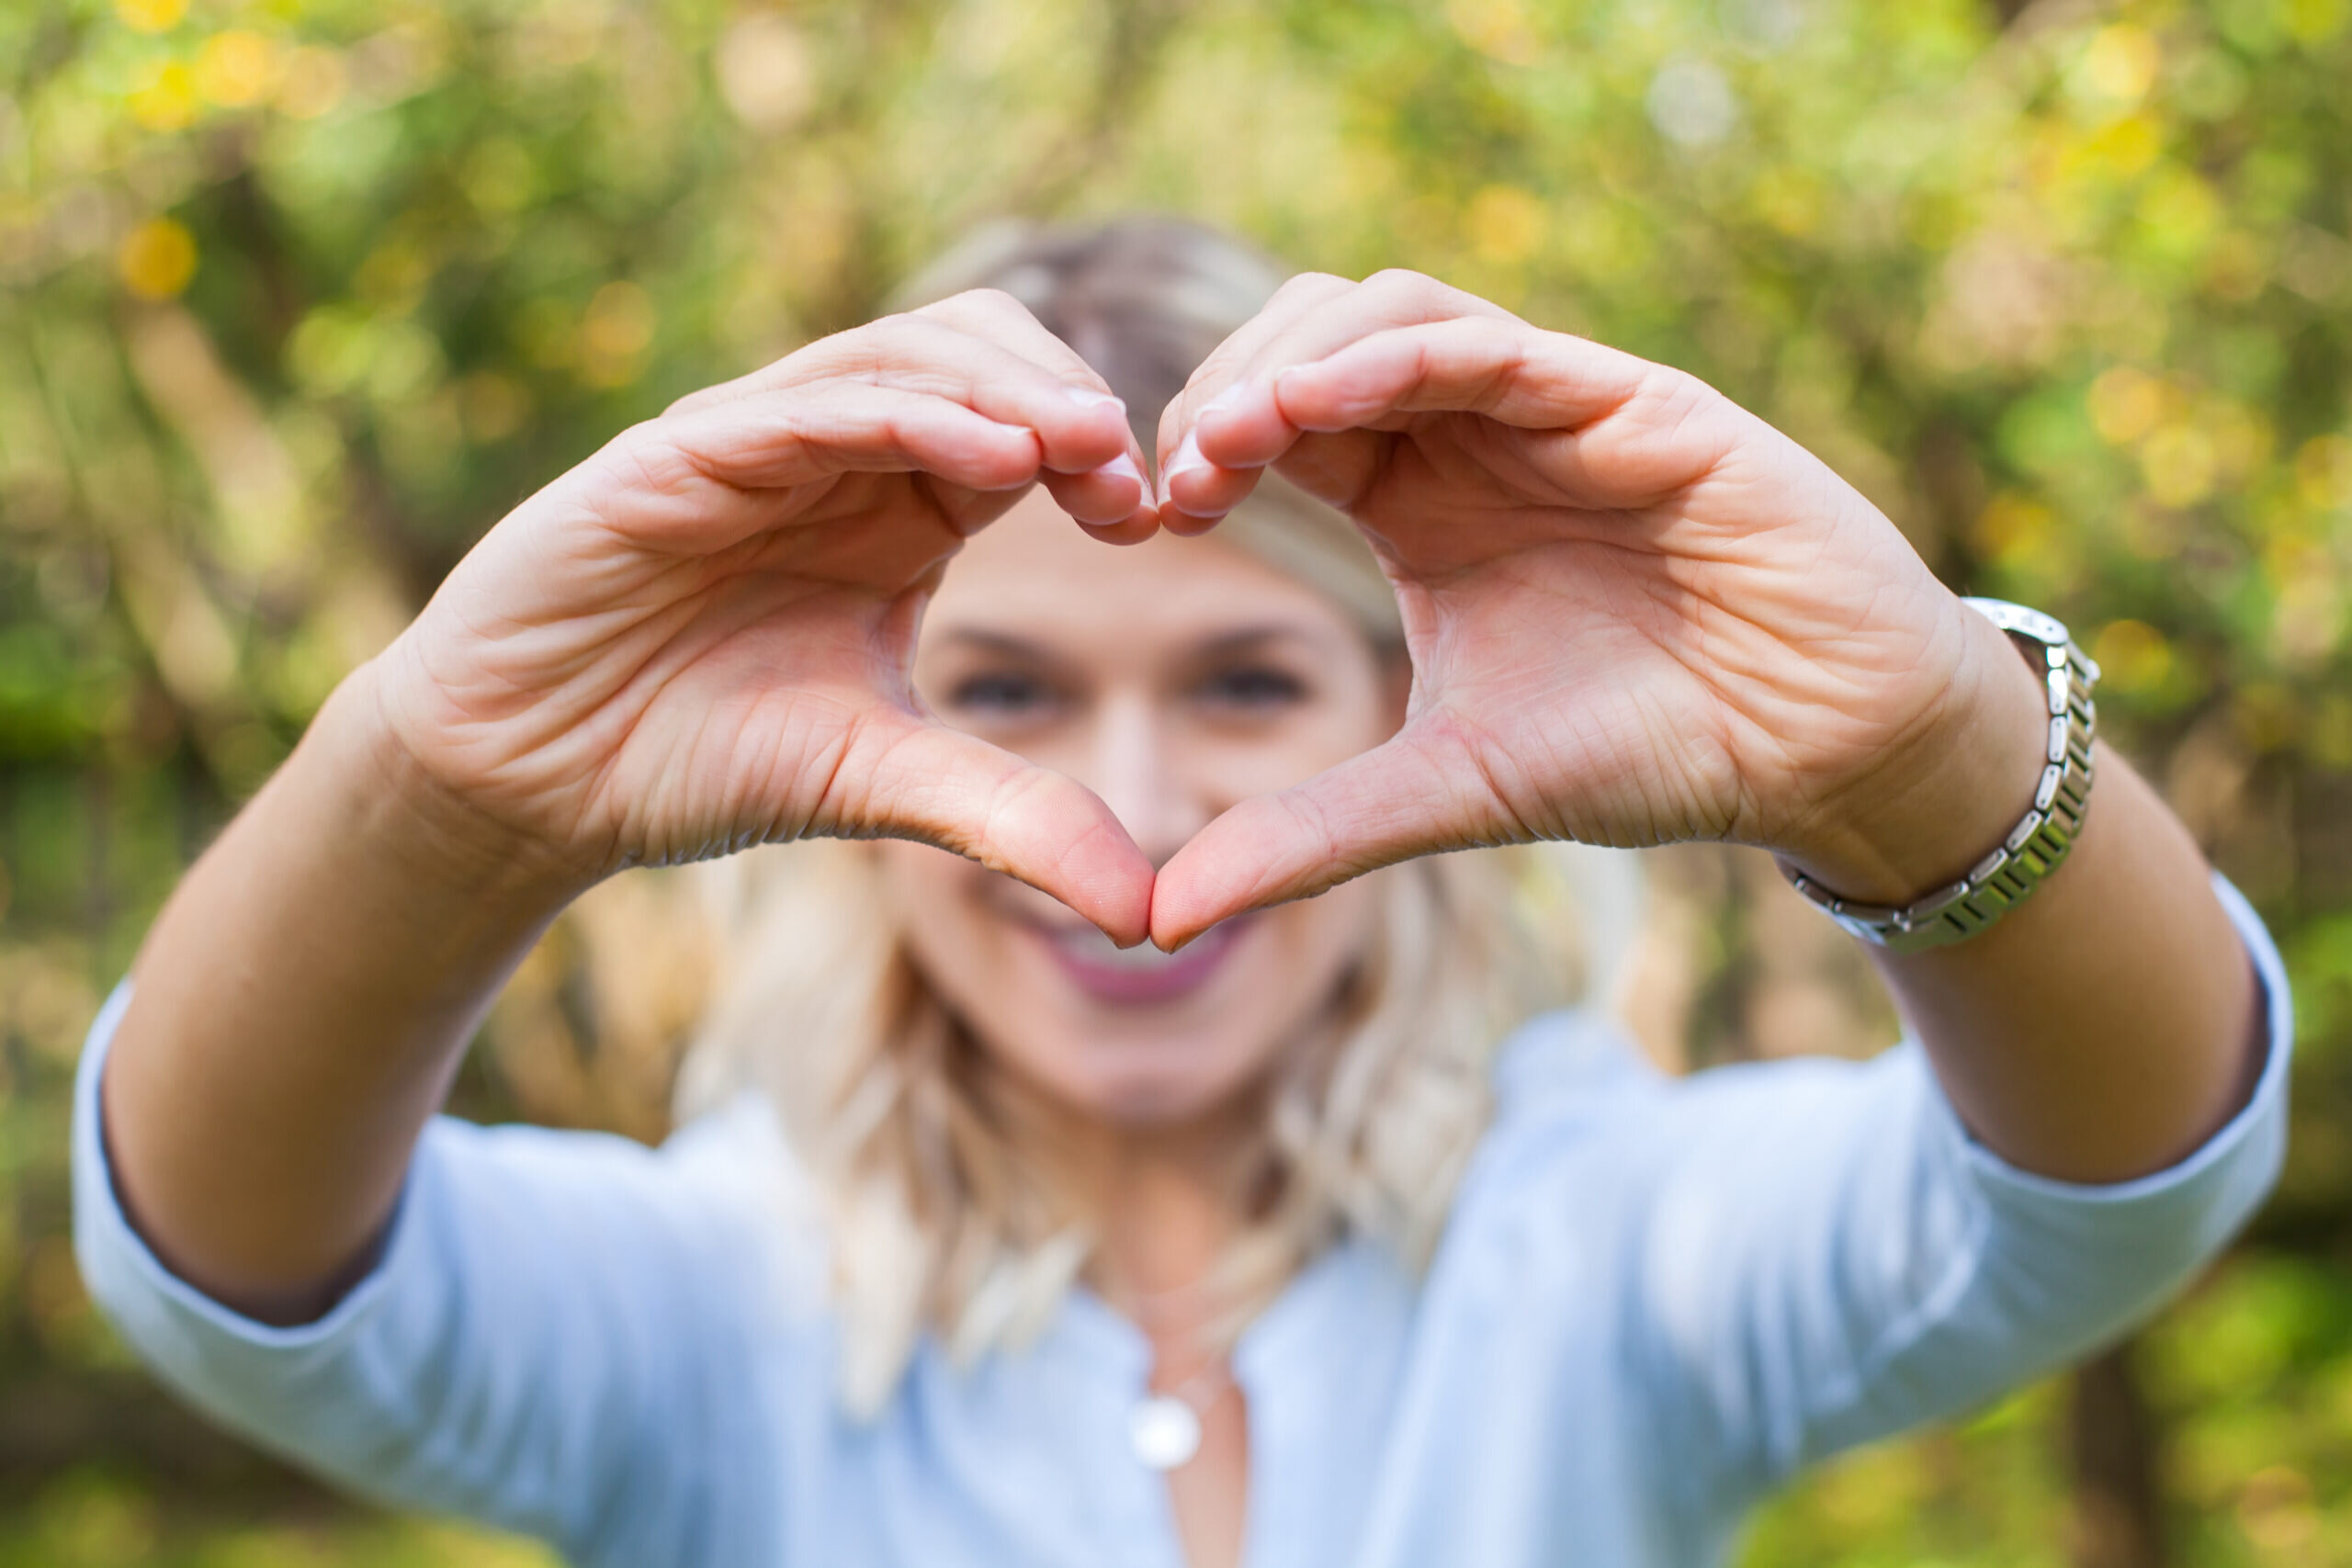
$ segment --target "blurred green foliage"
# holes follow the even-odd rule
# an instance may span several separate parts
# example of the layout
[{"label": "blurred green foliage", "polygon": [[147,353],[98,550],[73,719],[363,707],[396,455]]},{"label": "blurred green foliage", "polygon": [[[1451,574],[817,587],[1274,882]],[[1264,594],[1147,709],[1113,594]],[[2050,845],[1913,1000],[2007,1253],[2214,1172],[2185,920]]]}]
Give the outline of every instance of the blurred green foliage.
[{"label": "blurred green foliage", "polygon": [[[64,1101],[79,1034],[181,866],[284,753],[326,691],[393,634],[470,541],[517,497],[673,396],[870,314],[910,267],[982,220],[1165,208],[1227,223],[1304,266],[1430,269],[1530,314],[1699,371],[1823,455],[1885,509],[1952,584],[2042,604],[2072,622],[2109,671],[2102,715],[2282,936],[2302,1002],[2295,1146],[2283,1190],[2247,1247],[2140,1345],[2175,1559],[2199,1564],[2352,1562],[2352,691],[2345,680],[2352,546],[2352,0],[1460,0],[1418,5],[1297,0],[812,0],[765,9],[711,1],[54,0],[0,8],[0,1562],[511,1562],[433,1527],[339,1515],[174,1416],[137,1379],[81,1295],[65,1235]],[[1751,1564],[2095,1562],[2098,1529],[2067,1483],[2063,1385],[2049,1384],[1974,1421],[1837,1463],[1760,1522]],[[479,1065],[465,1088],[477,1108],[531,1111],[531,1094]]]}]

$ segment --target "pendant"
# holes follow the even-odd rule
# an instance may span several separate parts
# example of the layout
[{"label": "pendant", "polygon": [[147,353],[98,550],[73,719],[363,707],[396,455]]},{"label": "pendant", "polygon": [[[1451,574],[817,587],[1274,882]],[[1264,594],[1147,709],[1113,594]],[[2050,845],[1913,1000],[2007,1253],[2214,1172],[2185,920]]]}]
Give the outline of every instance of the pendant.
[{"label": "pendant", "polygon": [[1130,1409],[1127,1432],[1135,1459],[1151,1470],[1163,1472],[1182,1466],[1197,1453],[1203,1437],[1200,1417],[1186,1402],[1170,1395],[1155,1394],[1142,1398]]}]

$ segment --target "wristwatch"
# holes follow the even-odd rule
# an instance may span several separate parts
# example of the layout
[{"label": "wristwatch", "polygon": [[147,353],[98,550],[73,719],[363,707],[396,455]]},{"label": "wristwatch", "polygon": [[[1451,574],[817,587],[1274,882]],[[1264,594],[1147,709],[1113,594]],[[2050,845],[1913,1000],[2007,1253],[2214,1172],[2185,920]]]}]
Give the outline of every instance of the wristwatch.
[{"label": "wristwatch", "polygon": [[1898,952],[1914,952],[1957,942],[1981,932],[2030,896],[2064,861],[2082,828],[2093,780],[2094,689],[2100,676],[2098,665],[2074,643],[2064,624],[2041,612],[1997,599],[1972,597],[1962,600],[2009,635],[2044,680],[2049,715],[2044,764],[2031,807],[2012,830],[1961,880],[1902,908],[1848,900],[1783,863],[1782,870],[1799,892],[1857,938]]}]

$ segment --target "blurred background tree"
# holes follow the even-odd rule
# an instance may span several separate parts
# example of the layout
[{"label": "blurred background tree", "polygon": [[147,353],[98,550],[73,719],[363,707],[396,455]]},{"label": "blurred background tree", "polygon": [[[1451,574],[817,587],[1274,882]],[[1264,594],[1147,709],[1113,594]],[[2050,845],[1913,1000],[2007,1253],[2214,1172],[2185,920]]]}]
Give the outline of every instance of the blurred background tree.
[{"label": "blurred background tree", "polygon": [[[1760,1520],[1747,1564],[2352,1563],[2352,688],[2345,682],[2352,550],[2352,0],[877,0],[721,1],[51,0],[0,9],[0,1564],[534,1562],[530,1549],[341,1506],[183,1416],[132,1368],[82,1295],[67,1240],[66,1094],[81,1032],[180,869],[285,753],[326,691],[391,637],[472,540],[516,499],[667,400],[872,314],[910,268],[983,221],[1161,209],[1223,222],[1303,266],[1429,269],[1524,312],[1696,370],[1806,443],[1880,503],[1953,586],[2026,599],[2068,618],[2108,670],[2102,715],[2281,936],[2301,1002],[2294,1145],[2285,1185],[2245,1247],[2132,1347],[1960,1425],[1838,1462]],[[562,921],[503,998],[458,1091],[466,1112],[661,1134],[670,1063],[692,1012],[700,953],[676,885],[642,872],[605,886]],[[1650,1047],[1670,1062],[1879,1046],[1894,1026],[1861,963],[1747,856],[1691,849],[1652,856],[1653,917],[1623,1005]]]}]

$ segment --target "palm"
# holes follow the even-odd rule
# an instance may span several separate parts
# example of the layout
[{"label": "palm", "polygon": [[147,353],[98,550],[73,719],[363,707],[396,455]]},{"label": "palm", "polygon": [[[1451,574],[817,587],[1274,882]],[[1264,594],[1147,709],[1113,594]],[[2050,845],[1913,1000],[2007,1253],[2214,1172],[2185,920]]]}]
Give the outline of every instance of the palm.
[{"label": "palm", "polygon": [[1250,465],[1267,462],[1349,513],[1370,537],[1397,591],[1416,675],[1407,723],[1391,742],[1295,790],[1232,810],[1163,871],[1154,907],[1155,935],[1175,941],[1236,909],[1304,893],[1412,853],[1551,837],[1627,846],[1705,837],[1782,843],[1932,709],[1962,655],[1950,598],[1882,514],[1803,449],[1689,378],[1519,322],[1483,302],[1410,278],[1305,284],[1295,307],[1207,372],[1241,389],[1185,412],[1205,465],[1174,492],[1219,512],[1246,491]]},{"label": "palm", "polygon": [[[560,503],[521,513],[469,559],[421,623],[418,643],[447,675],[428,687],[435,701],[411,731],[412,743],[474,798],[604,865],[694,859],[763,840],[854,828],[869,806],[831,788],[850,753],[911,707],[906,675],[911,624],[928,582],[962,533],[911,476],[862,476],[825,495],[707,493],[694,498],[701,513],[760,507],[766,527],[707,555],[659,554],[585,526]],[[466,614],[471,604],[499,605],[495,620]],[[583,579],[598,585],[593,604],[579,596]]]},{"label": "palm", "polygon": [[[1091,404],[1026,360],[957,340],[912,363],[906,378],[933,388],[969,359],[972,404],[893,387],[871,347],[854,344],[802,373],[784,365],[630,432],[510,515],[465,559],[385,661],[379,685],[396,738],[447,790],[593,877],[629,864],[682,861],[801,836],[899,836],[953,847],[1043,887],[1121,936],[1140,936],[1150,869],[1102,802],[1072,782],[932,721],[912,694],[909,666],[922,605],[961,542],[1040,479],[1106,533],[1132,532],[1136,482],[1107,483],[1100,468],[1132,439],[1105,399]],[[1006,333],[996,305],[981,305],[983,324]]]},{"label": "palm", "polygon": [[[1685,429],[1675,457],[1690,471],[1660,474],[1650,454],[1583,452],[1565,465],[1525,433],[1474,416],[1443,413],[1380,438],[1371,481],[1351,508],[1380,549],[1406,609],[1419,691],[1404,739],[1446,773],[1464,840],[1535,836],[1621,845],[1726,837],[1764,842],[1783,826],[1771,814],[1802,808],[1901,728],[1939,685],[1920,608],[1936,586],[1889,525],[1808,457],[1777,437],[1713,466],[1736,432]],[[1895,603],[1887,583],[1905,584],[1920,603]],[[1759,529],[1759,513],[1796,520]]]}]

